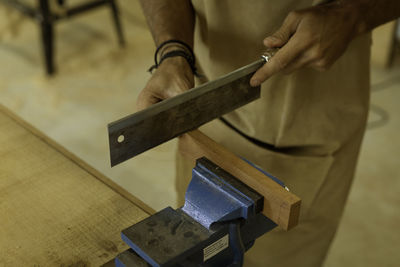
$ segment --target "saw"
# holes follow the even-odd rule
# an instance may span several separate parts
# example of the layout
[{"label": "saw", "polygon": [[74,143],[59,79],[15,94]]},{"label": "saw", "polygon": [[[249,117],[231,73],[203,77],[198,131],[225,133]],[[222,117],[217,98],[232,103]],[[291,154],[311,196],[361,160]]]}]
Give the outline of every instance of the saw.
[{"label": "saw", "polygon": [[208,122],[234,110],[260,97],[260,86],[255,87],[251,87],[249,82],[254,73],[267,62],[274,54],[276,50],[271,50],[264,54],[261,59],[254,62],[217,79],[201,85],[174,97],[167,99],[155,104],[144,110],[140,111],[109,124],[108,126],[111,166],[114,166],[127,160],[145,151],[187,132],[195,129]]}]

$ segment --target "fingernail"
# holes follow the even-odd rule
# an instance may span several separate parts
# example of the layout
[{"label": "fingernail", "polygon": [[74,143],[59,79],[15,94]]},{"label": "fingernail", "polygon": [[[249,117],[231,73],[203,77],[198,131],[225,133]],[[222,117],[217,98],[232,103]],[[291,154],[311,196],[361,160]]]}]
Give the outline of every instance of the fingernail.
[{"label": "fingernail", "polygon": [[251,79],[250,81],[250,85],[253,87],[255,87],[259,85],[260,84],[258,80],[256,79]]}]

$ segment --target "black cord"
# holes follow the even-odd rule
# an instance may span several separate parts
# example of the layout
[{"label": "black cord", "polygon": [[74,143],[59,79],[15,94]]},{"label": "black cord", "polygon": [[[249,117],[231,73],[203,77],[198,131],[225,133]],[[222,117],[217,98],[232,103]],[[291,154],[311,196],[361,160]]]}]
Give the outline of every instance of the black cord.
[{"label": "black cord", "polygon": [[197,70],[195,66],[194,58],[188,55],[185,51],[181,50],[176,50],[168,52],[164,55],[163,55],[158,64],[159,65],[166,59],[168,58],[180,56],[186,59],[186,60],[190,66],[192,71],[194,75],[198,76]]},{"label": "black cord", "polygon": [[[161,63],[166,59],[168,58],[180,56],[186,59],[186,60],[190,66],[192,71],[195,76],[199,76],[195,64],[195,56],[193,51],[191,47],[183,41],[172,39],[173,40],[168,40],[160,44],[157,48],[155,52],[154,59],[155,64],[150,67],[148,71],[149,71],[151,74],[154,69],[158,68]],[[159,54],[162,50],[167,44],[177,44],[183,46],[184,49],[175,50],[165,53],[167,54],[162,55],[160,59],[158,61],[159,55]]]},{"label": "black cord", "polygon": [[222,117],[219,117],[220,121],[224,123],[224,124],[247,140],[255,145],[260,147],[266,149],[277,152],[284,152],[285,150],[285,148],[279,148],[271,144],[263,142],[248,135],[243,132],[234,126],[232,124]]},{"label": "black cord", "polygon": [[192,49],[189,45],[182,41],[180,40],[172,39],[162,42],[157,48],[154,56],[154,60],[157,64],[157,61],[158,55],[162,48],[169,44],[171,44],[173,43],[181,45],[187,49],[190,53],[193,58],[194,58],[194,54]]}]

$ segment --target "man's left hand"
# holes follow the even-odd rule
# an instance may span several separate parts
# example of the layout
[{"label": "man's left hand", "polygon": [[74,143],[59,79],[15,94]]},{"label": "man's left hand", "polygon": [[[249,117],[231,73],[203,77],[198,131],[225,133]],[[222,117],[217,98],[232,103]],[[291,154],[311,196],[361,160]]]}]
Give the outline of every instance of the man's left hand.
[{"label": "man's left hand", "polygon": [[251,86],[256,86],[265,81],[273,75],[280,72],[288,74],[302,67],[310,67],[322,71],[326,70],[343,54],[351,40],[358,34],[358,11],[353,9],[351,5],[348,5],[340,1],[329,3],[289,13],[279,30],[272,35],[264,39],[264,45],[269,48],[280,48],[267,64],[266,64],[255,73],[250,82]]}]

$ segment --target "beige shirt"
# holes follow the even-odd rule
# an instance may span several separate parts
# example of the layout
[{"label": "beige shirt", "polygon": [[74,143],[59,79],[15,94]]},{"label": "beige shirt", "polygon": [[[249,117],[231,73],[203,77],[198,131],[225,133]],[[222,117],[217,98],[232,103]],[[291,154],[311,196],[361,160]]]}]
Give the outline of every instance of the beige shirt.
[{"label": "beige shirt", "polygon": [[[351,43],[343,56],[327,72],[320,72],[310,69],[301,69],[290,75],[275,75],[263,84],[261,98],[225,116],[229,122],[246,134],[262,141],[275,145],[278,149],[273,150],[261,148],[250,142],[217,120],[203,126],[199,129],[233,152],[248,159],[282,180],[297,195],[302,199],[300,224],[294,229],[288,232],[276,230],[265,235],[257,240],[254,247],[246,254],[244,266],[258,267],[271,266],[287,267],[294,266],[321,267],[340,219],[353,176],[366,121],[369,98],[369,59],[370,35],[365,35],[356,39]],[[195,49],[196,57],[204,74],[211,80],[258,59],[265,49],[262,43],[263,39],[277,30],[290,11],[311,6],[317,1],[304,0],[192,0],[197,16],[195,38]],[[191,165],[178,155],[177,166],[177,189],[182,197],[189,181]]]},{"label": "beige shirt", "polygon": [[[328,155],[333,153],[355,133],[365,126],[369,100],[369,65],[370,35],[364,35],[356,39],[351,43],[343,56],[336,61],[329,71],[321,72],[308,68],[301,69],[289,75],[275,75],[262,85],[261,99],[251,103],[225,116],[228,121],[247,135],[279,147],[306,147],[321,155]],[[192,0],[196,13],[195,53],[202,72],[211,80],[258,59],[265,48],[262,43],[263,39],[277,30],[289,12],[293,10],[309,7],[317,2],[310,0],[214,0]]]}]

